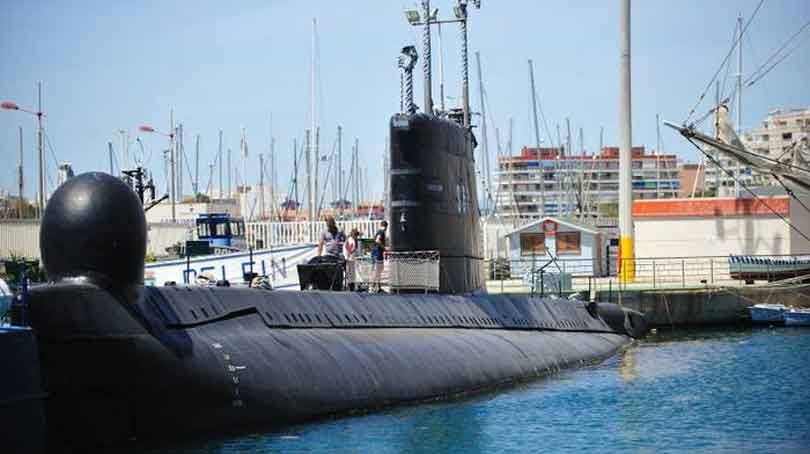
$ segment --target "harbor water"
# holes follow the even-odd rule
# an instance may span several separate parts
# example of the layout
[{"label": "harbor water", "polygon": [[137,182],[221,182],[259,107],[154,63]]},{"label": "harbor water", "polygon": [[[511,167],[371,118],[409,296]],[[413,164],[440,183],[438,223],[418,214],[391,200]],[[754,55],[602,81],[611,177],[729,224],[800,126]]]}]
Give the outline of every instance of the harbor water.
[{"label": "harbor water", "polygon": [[215,438],[141,444],[128,452],[195,452],[218,453],[253,452],[377,452],[384,453],[441,452],[708,452],[810,452],[810,329],[788,328],[658,331],[598,366],[564,371],[548,378],[469,398],[408,406],[293,426],[274,431]]}]

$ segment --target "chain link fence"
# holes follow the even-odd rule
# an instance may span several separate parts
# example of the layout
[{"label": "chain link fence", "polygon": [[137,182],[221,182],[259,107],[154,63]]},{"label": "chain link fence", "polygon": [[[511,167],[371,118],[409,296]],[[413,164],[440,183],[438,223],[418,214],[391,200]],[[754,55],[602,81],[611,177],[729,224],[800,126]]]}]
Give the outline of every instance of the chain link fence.
[{"label": "chain link fence", "polygon": [[438,251],[411,251],[407,252],[386,252],[383,261],[378,261],[369,256],[363,256],[347,262],[347,283],[356,288],[367,288],[373,290],[385,288],[393,292],[406,291],[420,291],[429,292],[438,291],[439,285],[440,255]]}]

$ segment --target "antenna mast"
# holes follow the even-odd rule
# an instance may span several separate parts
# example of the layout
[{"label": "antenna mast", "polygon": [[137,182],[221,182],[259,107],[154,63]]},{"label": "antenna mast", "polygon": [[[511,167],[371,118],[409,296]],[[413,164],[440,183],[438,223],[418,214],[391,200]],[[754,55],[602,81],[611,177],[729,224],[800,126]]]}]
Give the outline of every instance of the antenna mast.
[{"label": "antenna mast", "polygon": [[[536,92],[535,85],[533,67],[533,62],[530,58],[528,61],[530,82],[532,104],[533,110],[533,121],[535,133],[535,137],[538,156],[542,163],[542,155],[540,147],[541,143],[539,129],[537,110]],[[542,166],[540,170],[541,178],[540,184],[541,188],[540,194],[541,196],[541,205],[540,214],[541,216],[545,215],[545,173]]]},{"label": "antenna mast", "polygon": [[481,123],[482,151],[481,149],[482,173],[484,177],[485,205],[485,212],[489,211],[491,199],[490,162],[487,135],[487,129],[484,90],[484,86],[482,76],[480,53],[476,52],[476,56],[477,72],[479,83]]}]

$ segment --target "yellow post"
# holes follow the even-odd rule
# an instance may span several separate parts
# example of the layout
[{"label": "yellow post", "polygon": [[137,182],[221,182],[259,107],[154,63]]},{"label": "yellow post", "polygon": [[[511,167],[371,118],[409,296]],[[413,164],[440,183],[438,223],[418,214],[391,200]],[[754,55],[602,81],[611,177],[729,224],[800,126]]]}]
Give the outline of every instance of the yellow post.
[{"label": "yellow post", "polygon": [[620,240],[620,279],[622,283],[632,283],[635,279],[634,241],[632,237],[621,237]]}]

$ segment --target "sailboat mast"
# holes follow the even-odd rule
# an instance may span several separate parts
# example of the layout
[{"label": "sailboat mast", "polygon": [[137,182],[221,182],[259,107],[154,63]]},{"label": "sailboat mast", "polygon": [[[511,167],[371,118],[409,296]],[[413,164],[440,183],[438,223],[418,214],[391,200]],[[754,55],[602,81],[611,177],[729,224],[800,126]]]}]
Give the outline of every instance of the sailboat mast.
[{"label": "sailboat mast", "polygon": [[318,126],[315,130],[314,143],[314,195],[315,205],[315,218],[316,220],[320,218],[319,193],[319,176],[320,158],[319,147],[320,131]]},{"label": "sailboat mast", "polygon": [[339,203],[338,207],[340,213],[342,214],[343,207],[342,204],[343,178],[342,155],[342,126],[338,124],[337,131],[337,164],[338,168],[337,175],[337,189],[336,199]]},{"label": "sailboat mast", "polygon": [[[741,15],[739,15],[737,20],[738,32],[738,57],[737,80],[737,136],[742,140],[742,63],[742,49],[743,27],[743,19]],[[736,160],[735,181],[734,185],[735,191],[735,198],[740,198],[740,186],[739,182],[741,170],[740,160]]]},{"label": "sailboat mast", "polygon": [[487,130],[486,115],[484,93],[484,86],[482,78],[482,74],[480,57],[480,53],[476,52],[477,73],[479,82],[479,97],[481,117],[481,130],[482,146],[481,151],[482,173],[484,177],[484,191],[485,197],[484,202],[485,212],[489,212],[491,197],[490,164],[487,134]]},{"label": "sailboat mast", "polygon": [[219,162],[219,198],[222,198],[223,188],[223,162],[222,158],[223,158],[222,152],[223,142],[223,134],[222,130],[219,130],[218,141],[218,151],[217,158]]},{"label": "sailboat mast", "polygon": [[264,220],[266,212],[265,211],[264,183],[264,157],[263,153],[259,153],[259,178],[258,187],[259,191],[260,211],[259,209],[260,216],[260,220]]},{"label": "sailboat mast", "polygon": [[194,189],[194,193],[195,199],[199,192],[199,162],[200,140],[200,135],[197,133],[195,143],[195,168]]},{"label": "sailboat mast", "polygon": [[656,199],[661,198],[661,193],[660,189],[661,183],[661,159],[660,161],[661,150],[660,120],[658,112],[656,115]]},{"label": "sailboat mast", "polygon": [[271,221],[275,210],[276,197],[275,192],[276,181],[275,160],[275,154],[274,150],[275,146],[275,138],[271,136],[270,143],[270,152],[269,159],[270,163],[269,176],[270,200],[269,208]]},{"label": "sailboat mast", "polygon": [[294,160],[293,179],[292,183],[293,187],[293,196],[294,198],[296,218],[297,218],[298,206],[299,199],[298,188],[298,155],[297,140],[295,137],[293,140],[293,156]]},{"label": "sailboat mast", "polygon": [[310,169],[311,169],[311,153],[310,138],[311,130],[307,129],[305,133],[305,165],[307,170],[306,179],[307,207],[307,220],[311,222],[314,220],[314,214],[313,210],[314,206],[312,190],[312,181]]},{"label": "sailboat mast", "polygon": [[[24,181],[24,175],[23,158],[24,154],[23,139],[23,130],[21,126],[19,128],[19,155],[18,178],[18,216],[21,220],[24,216],[23,211],[23,203]],[[112,150],[111,142],[108,142],[110,150]],[[112,153],[111,155],[111,163],[112,161]]]},{"label": "sailboat mast", "polygon": [[[536,92],[533,69],[533,62],[530,58],[528,61],[531,94],[533,113],[533,122],[535,134],[535,140],[537,151],[539,158],[542,164],[542,157],[540,147],[540,137],[537,110]],[[545,174],[542,166],[540,169],[540,187],[541,205],[540,214],[541,216],[545,215]]]}]

